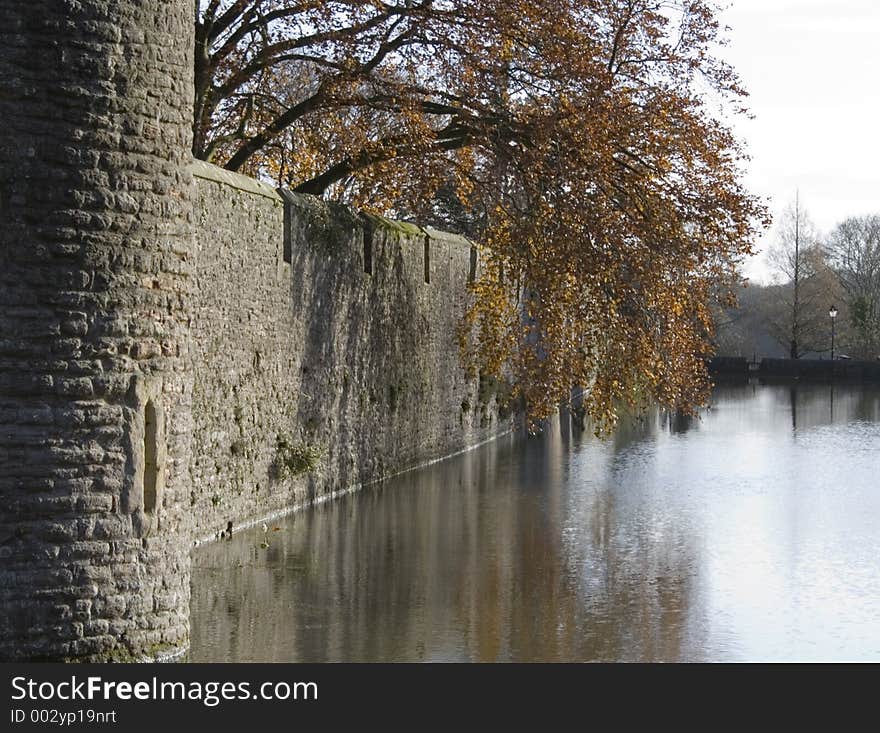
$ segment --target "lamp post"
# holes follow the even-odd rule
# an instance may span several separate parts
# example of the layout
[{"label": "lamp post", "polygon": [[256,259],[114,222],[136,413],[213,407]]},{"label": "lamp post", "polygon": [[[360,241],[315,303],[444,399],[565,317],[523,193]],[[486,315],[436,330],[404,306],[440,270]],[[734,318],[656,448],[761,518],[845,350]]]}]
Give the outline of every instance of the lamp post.
[{"label": "lamp post", "polygon": [[835,321],[838,314],[838,311],[835,305],[831,305],[829,310],[829,314],[831,321],[831,360],[833,363],[834,357],[834,345],[835,325]]}]

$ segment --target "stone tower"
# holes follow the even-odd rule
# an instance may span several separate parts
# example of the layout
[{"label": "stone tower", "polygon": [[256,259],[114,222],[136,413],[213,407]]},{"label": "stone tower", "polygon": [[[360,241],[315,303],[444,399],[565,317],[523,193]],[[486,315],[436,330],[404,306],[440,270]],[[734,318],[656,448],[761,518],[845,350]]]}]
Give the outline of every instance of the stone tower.
[{"label": "stone tower", "polygon": [[189,444],[192,385],[188,340],[192,264],[190,150],[193,1],[183,0],[0,0],[0,277],[0,659],[137,659],[169,657],[186,648],[188,635],[189,565]]}]

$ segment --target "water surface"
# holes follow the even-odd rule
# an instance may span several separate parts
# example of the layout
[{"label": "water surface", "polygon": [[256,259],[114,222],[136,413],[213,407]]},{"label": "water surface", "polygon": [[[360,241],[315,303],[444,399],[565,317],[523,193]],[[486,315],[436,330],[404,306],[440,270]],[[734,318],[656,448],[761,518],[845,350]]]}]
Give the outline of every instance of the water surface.
[{"label": "water surface", "polygon": [[624,422],[613,437],[603,441],[571,430],[567,420],[556,419],[541,438],[508,439],[275,522],[267,534],[269,548],[259,548],[265,536],[259,527],[195,550],[192,590],[192,661],[573,661],[880,660],[880,390],[851,386],[741,386],[716,387],[711,406],[697,419],[659,413]]}]

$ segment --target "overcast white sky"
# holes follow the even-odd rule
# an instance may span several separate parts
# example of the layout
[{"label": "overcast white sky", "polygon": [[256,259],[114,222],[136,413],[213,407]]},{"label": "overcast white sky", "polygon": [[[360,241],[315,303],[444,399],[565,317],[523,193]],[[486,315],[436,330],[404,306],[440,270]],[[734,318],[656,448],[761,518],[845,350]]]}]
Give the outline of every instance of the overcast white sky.
[{"label": "overcast white sky", "polygon": [[[730,0],[731,5],[720,17],[728,27],[729,45],[719,53],[736,67],[750,95],[749,104],[755,120],[738,119],[735,128],[753,156],[747,181],[753,192],[770,198],[770,208],[776,215],[800,191],[801,201],[820,230],[827,231],[846,216],[880,212],[880,8],[880,0]],[[761,256],[747,266],[747,274],[758,280],[766,280],[766,269]]]}]

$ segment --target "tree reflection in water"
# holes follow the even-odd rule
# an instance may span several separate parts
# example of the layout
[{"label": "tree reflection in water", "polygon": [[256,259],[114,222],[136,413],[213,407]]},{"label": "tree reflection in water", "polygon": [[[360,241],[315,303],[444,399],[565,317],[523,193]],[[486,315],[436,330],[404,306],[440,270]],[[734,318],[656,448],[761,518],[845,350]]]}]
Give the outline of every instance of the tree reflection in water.
[{"label": "tree reflection in water", "polygon": [[[877,447],[880,392],[836,386],[834,414],[830,415],[828,386],[771,387],[727,386],[716,388],[711,409],[694,418],[657,412],[624,422],[608,441],[572,429],[567,415],[552,421],[541,438],[508,439],[279,521],[266,550],[259,549],[259,528],[195,551],[191,658],[196,661],[647,660],[774,658],[857,658],[852,649],[880,650],[880,631],[860,621],[880,614],[880,579],[874,562],[880,534],[863,520],[880,510],[880,499],[865,494],[873,469],[865,446]],[[849,450],[850,496],[836,497],[837,515],[829,520],[822,481],[841,468],[821,464],[821,446],[829,441],[838,458]],[[834,424],[854,432],[837,438],[821,432]],[[828,615],[826,605],[849,608],[852,617]],[[861,537],[861,546],[846,545],[846,538]]]}]

